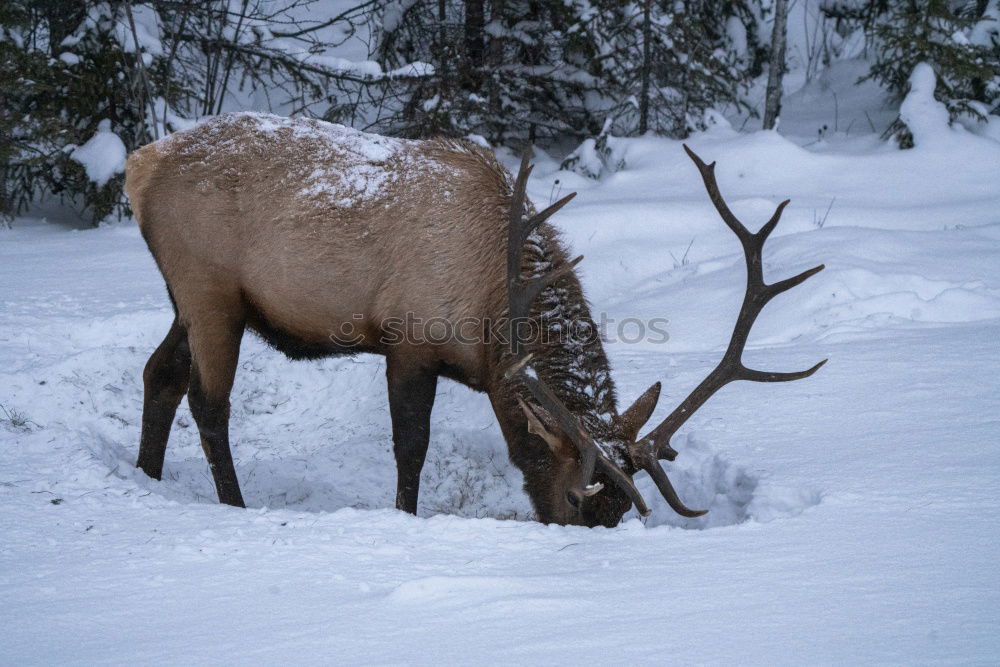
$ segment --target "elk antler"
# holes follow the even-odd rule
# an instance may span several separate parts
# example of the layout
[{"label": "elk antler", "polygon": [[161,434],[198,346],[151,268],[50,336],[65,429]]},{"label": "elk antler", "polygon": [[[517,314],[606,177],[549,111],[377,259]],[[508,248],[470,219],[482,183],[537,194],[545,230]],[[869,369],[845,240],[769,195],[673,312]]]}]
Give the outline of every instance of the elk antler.
[{"label": "elk antler", "polygon": [[513,359],[504,374],[509,379],[516,377],[525,385],[535,400],[557,423],[578,449],[581,461],[581,471],[577,489],[573,491],[578,501],[601,490],[601,484],[591,484],[596,466],[624,490],[641,514],[648,515],[650,511],[629,475],[603,453],[574,414],[557,398],[551,390],[530,368],[532,354],[523,354],[523,345],[518,335],[517,324],[528,317],[534,301],[543,290],[570,272],[584,257],[579,256],[567,263],[540,276],[526,280],[521,277],[524,244],[530,235],[538,226],[572,199],[576,193],[567,195],[541,212],[529,217],[525,217],[526,189],[527,181],[533,167],[529,165],[530,148],[525,151],[514,185],[509,215],[509,231],[507,259],[509,312],[508,317],[510,349]]},{"label": "elk antler", "polygon": [[762,309],[771,299],[801,283],[824,268],[820,265],[787,279],[771,284],[764,283],[762,268],[762,252],[765,241],[776,226],[789,200],[782,201],[768,222],[757,233],[752,233],[739,221],[728,207],[719,191],[714,172],[715,162],[707,165],[685,144],[684,149],[699,169],[710,199],[725,223],[738,237],[742,245],[747,268],[747,286],[742,306],[727,349],[722,359],[703,381],[670,414],[666,419],[645,436],[634,442],[629,448],[629,453],[635,466],[648,472],[671,508],[683,516],[696,517],[708,511],[691,511],[683,505],[658,461],[662,459],[673,461],[678,453],[670,445],[671,438],[693,413],[699,409],[715,392],[730,382],[737,380],[747,380],[759,382],[783,382],[809,377],[828,361],[823,360],[807,370],[799,372],[767,372],[747,368],[742,361],[742,356],[751,328]]}]

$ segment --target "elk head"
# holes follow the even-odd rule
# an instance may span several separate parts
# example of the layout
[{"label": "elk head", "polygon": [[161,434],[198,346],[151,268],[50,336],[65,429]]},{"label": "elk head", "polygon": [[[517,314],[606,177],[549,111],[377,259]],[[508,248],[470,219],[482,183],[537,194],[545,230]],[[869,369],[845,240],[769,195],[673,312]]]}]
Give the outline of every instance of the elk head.
[{"label": "elk head", "polygon": [[662,422],[640,438],[639,432],[653,412],[660,393],[660,382],[655,383],[627,410],[611,419],[604,432],[596,439],[532,369],[532,356],[517,335],[516,323],[528,317],[532,303],[546,288],[555,283],[582,260],[582,256],[542,275],[524,279],[521,271],[524,245],[531,233],[545,220],[569,202],[575,194],[568,195],[536,215],[526,216],[526,184],[532,168],[526,151],[515,182],[510,210],[507,256],[510,357],[504,375],[509,380],[521,383],[532,401],[516,398],[527,419],[529,432],[542,438],[550,446],[558,468],[552,485],[551,502],[559,508],[552,514],[567,523],[615,526],[632,504],[643,517],[651,512],[631,478],[639,471],[646,471],[670,507],[684,517],[699,517],[708,511],[689,509],[680,499],[659,461],[674,461],[678,453],[671,445],[671,437],[717,391],[732,381],[783,382],[809,377],[825,363],[826,359],[802,372],[772,372],[750,369],[743,364],[742,356],[751,328],[763,308],[771,299],[799,284],[824,268],[823,264],[771,285],[763,279],[762,254],[764,243],[778,223],[788,200],[781,202],[768,222],[753,234],[736,218],[721,196],[714,174],[715,163],[706,164],[685,144],[684,149],[697,167],[711,200],[726,225],[734,232],[742,246],[747,269],[747,282],[743,302],[727,348],[720,362],[705,378]]}]

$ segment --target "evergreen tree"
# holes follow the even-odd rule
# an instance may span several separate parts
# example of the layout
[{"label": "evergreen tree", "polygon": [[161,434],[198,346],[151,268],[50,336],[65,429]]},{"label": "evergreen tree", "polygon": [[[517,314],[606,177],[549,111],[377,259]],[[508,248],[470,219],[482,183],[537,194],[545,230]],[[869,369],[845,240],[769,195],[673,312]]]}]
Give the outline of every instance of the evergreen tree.
[{"label": "evergreen tree", "polygon": [[484,135],[491,143],[504,144],[529,138],[587,134],[600,127],[587,111],[586,96],[598,83],[588,73],[587,44],[574,3],[553,3],[536,0],[439,0],[435,2],[393,2],[384,4],[374,13],[377,44],[373,56],[389,70],[411,60],[433,63],[435,76],[389,87],[376,127],[386,133],[417,137],[440,135],[460,136],[472,133]]},{"label": "evergreen tree", "polygon": [[56,195],[87,214],[96,223],[112,215],[128,214],[120,163],[96,174],[86,156],[110,147],[112,156],[134,149],[166,133],[183,127],[199,116],[221,112],[234,87],[257,92],[287,111],[314,110],[341,118],[353,113],[360,103],[358,91],[388,79],[410,81],[424,76],[418,66],[394,73],[372,72],[371,63],[355,63],[321,57],[328,45],[317,35],[334,24],[348,35],[365,11],[363,4],[322,23],[303,19],[312,0],[285,0],[279,4],[265,0],[153,0],[141,3],[123,0],[10,0],[0,4],[0,147],[0,217],[8,219],[42,196]]},{"label": "evergreen tree", "polygon": [[827,18],[835,20],[839,23],[861,27],[867,37],[871,37],[874,33],[874,28],[885,15],[893,4],[893,0],[827,0],[821,4],[820,8]]},{"label": "evergreen tree", "polygon": [[151,134],[147,107],[138,105],[144,86],[138,65],[151,65],[155,58],[140,48],[149,62],[143,63],[138,57],[122,4],[94,3],[41,1],[10,3],[3,25],[4,38],[0,43],[4,58],[3,82],[6,92],[4,121],[5,147],[4,188],[7,213],[12,214],[45,193],[58,195],[88,211],[95,221],[126,212],[121,178],[107,180],[90,178],[83,163],[74,158],[74,150],[96,135],[102,121],[129,148],[145,143]]},{"label": "evergreen tree", "polygon": [[[1000,112],[1000,50],[995,30],[976,30],[978,22],[997,23],[985,14],[989,3],[964,0],[900,0],[877,18],[874,28],[876,56],[868,77],[877,80],[899,101],[906,95],[910,75],[918,63],[926,62],[932,66],[937,76],[935,97],[946,105],[953,121],[964,115],[983,120],[987,114]],[[897,122],[889,131],[898,135],[901,147],[912,145],[903,124]]]},{"label": "evergreen tree", "polygon": [[[704,129],[705,110],[721,106],[747,108],[741,98],[755,66],[759,67],[755,15],[748,1],[711,2],[706,0],[641,0],[637,2],[604,0],[592,16],[591,32],[597,45],[595,72],[611,102],[608,112],[613,119],[613,132],[623,134],[652,132],[682,138],[695,131]],[[746,36],[745,44],[737,44],[729,31],[734,20]]]}]

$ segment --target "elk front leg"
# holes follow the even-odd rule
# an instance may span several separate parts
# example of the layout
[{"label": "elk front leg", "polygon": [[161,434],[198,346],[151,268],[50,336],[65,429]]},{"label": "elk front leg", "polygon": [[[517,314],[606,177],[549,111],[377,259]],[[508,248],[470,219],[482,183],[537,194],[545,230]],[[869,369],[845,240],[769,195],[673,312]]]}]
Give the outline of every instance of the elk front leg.
[{"label": "elk front leg", "polygon": [[178,405],[188,388],[191,360],[186,332],[176,317],[167,335],[149,359],[143,373],[144,383],[144,399],[140,445],[137,466],[151,478],[159,480],[161,476],[169,433]]},{"label": "elk front leg", "polygon": [[220,502],[239,507],[246,507],[241,494],[230,448],[228,430],[230,410],[229,398],[235,375],[243,329],[242,319],[237,324],[232,317],[208,323],[191,324],[188,335],[192,356],[192,370],[188,398],[192,413],[199,429],[202,445],[210,466]]},{"label": "elk front leg", "polygon": [[396,508],[416,515],[421,470],[424,464],[429,442],[430,418],[436,391],[437,373],[429,369],[412,365],[403,360],[389,356],[387,360],[387,381],[397,474]]}]

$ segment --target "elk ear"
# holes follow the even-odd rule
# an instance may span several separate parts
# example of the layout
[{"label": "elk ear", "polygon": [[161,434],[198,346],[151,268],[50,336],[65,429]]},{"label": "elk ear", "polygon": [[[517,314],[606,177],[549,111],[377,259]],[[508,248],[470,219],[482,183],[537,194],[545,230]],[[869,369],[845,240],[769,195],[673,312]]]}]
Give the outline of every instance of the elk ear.
[{"label": "elk ear", "polygon": [[518,396],[517,401],[527,419],[529,433],[539,436],[545,441],[554,454],[562,456],[566,454],[565,450],[565,446],[561,439],[549,430],[544,424],[542,420],[530,406]]},{"label": "elk ear", "polygon": [[640,430],[648,420],[656,407],[661,389],[661,382],[656,382],[639,397],[618,419],[628,439],[634,441],[638,436]]}]

